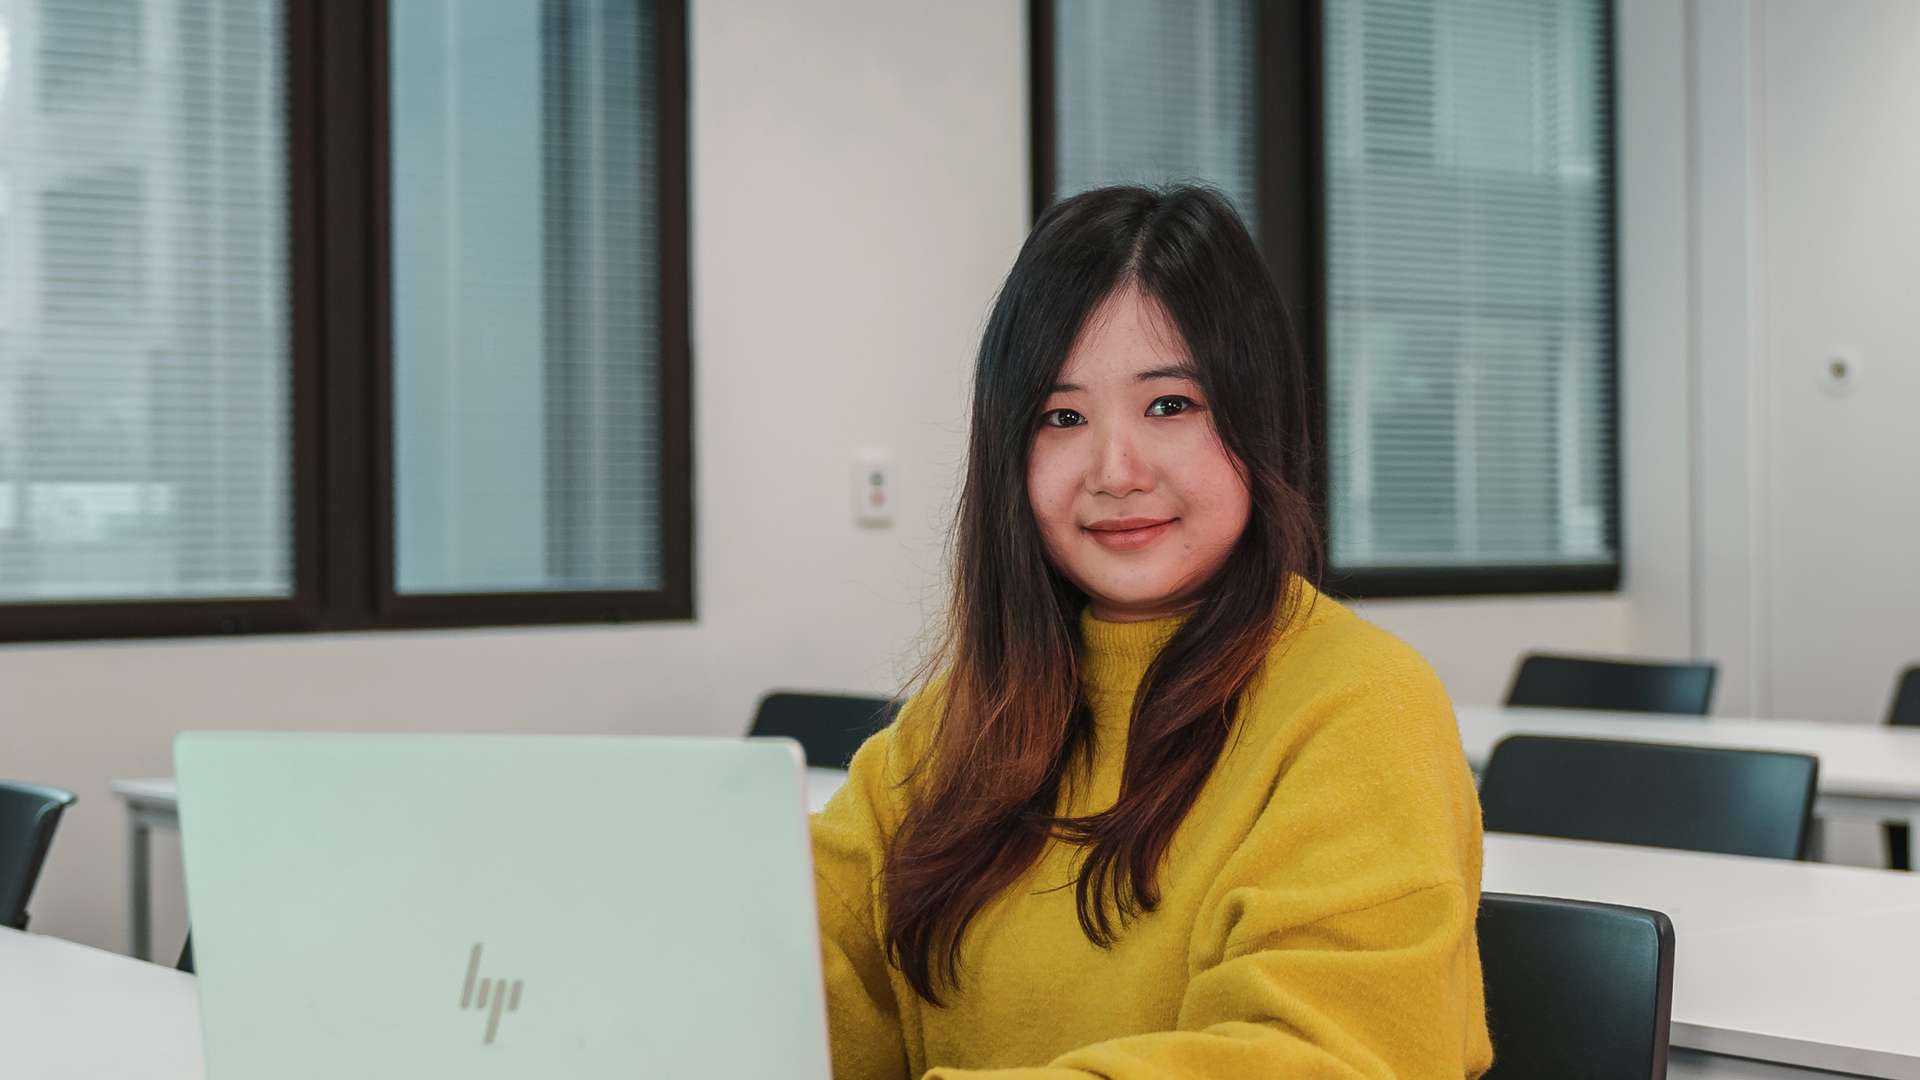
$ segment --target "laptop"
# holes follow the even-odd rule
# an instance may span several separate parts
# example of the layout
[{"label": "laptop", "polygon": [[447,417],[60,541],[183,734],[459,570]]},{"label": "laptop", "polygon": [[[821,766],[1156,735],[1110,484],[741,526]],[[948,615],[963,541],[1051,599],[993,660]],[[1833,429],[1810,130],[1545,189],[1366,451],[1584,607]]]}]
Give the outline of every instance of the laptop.
[{"label": "laptop", "polygon": [[209,1080],[381,1078],[730,1078],[828,1080],[831,1071],[800,751],[791,741],[653,738],[184,733],[174,743],[185,869]]}]

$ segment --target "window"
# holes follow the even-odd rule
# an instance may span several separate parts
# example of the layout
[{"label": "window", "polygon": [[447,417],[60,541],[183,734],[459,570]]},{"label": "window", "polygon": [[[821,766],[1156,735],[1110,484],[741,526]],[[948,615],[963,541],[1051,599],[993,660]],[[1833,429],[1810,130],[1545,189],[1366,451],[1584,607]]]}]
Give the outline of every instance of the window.
[{"label": "window", "polygon": [[663,0],[548,0],[482,5],[440,0],[0,0],[0,639],[24,639],[692,617],[686,318],[685,4]]},{"label": "window", "polygon": [[1613,481],[1613,252],[1607,6],[1602,0],[1400,0],[1394,3],[1327,0],[1322,41],[1325,140],[1327,413],[1331,558],[1342,569],[1404,573],[1521,571],[1569,581],[1617,571]]},{"label": "window", "polygon": [[[1287,299],[1314,334],[1307,344],[1322,408],[1319,441],[1333,586],[1353,595],[1615,589],[1620,570],[1616,447],[1610,5],[1604,0],[1329,0],[1294,3],[1218,2],[1178,8],[1137,0],[1106,4],[1035,0],[1036,204],[1112,179],[1207,180],[1230,194],[1254,226]],[[1128,95],[1150,86],[1161,106],[1144,106]]]},{"label": "window", "polygon": [[149,20],[132,0],[0,2],[0,265],[0,581],[0,604],[289,597],[292,589],[291,407],[285,158],[287,153],[285,27],[274,7],[240,0],[196,0],[180,4],[172,21]]},{"label": "window", "polygon": [[659,588],[658,214],[637,179],[658,172],[652,89],[636,76],[651,66],[652,26],[640,5],[571,0],[481,5],[394,0],[390,39],[396,587],[402,594]]}]

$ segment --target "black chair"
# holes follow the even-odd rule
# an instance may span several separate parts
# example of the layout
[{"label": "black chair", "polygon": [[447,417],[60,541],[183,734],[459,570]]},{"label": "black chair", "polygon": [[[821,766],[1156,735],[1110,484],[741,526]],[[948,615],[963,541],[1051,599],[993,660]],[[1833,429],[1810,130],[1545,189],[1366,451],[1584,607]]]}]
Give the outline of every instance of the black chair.
[{"label": "black chair", "polygon": [[1705,715],[1709,712],[1717,668],[1710,662],[1666,663],[1530,654],[1522,659],[1505,703],[1511,707],[1572,708],[1636,712]]},{"label": "black chair", "polygon": [[753,736],[776,736],[793,738],[800,743],[809,767],[846,768],[858,747],[871,735],[892,722],[900,703],[879,697],[792,692],[773,692],[761,699],[749,734]]},{"label": "black chair", "polygon": [[1486,830],[1785,859],[1805,858],[1818,772],[1817,758],[1802,754],[1514,734],[1495,746],[1484,771],[1480,793]]},{"label": "black chair", "polygon": [[23,783],[0,781],[0,926],[24,931],[28,923],[27,906],[51,846],[61,815],[76,799],[75,794],[59,789]]},{"label": "black chair", "polygon": [[1482,897],[1477,926],[1494,1063],[1484,1080],[1534,1080],[1545,1077],[1575,1080],[1663,1080],[1667,1071],[1675,933],[1668,918],[1661,912],[1587,902],[1489,893]]},{"label": "black chair", "polygon": [[[1889,710],[1888,723],[1892,725],[1920,727],[1920,664],[1905,668],[1898,679],[1893,700]],[[1910,828],[1906,822],[1885,822],[1883,826],[1888,852],[1890,869],[1911,870],[1911,845]]]},{"label": "black chair", "polygon": [[194,963],[191,933],[189,932],[184,941],[182,951],[175,968],[183,973],[196,974]]}]

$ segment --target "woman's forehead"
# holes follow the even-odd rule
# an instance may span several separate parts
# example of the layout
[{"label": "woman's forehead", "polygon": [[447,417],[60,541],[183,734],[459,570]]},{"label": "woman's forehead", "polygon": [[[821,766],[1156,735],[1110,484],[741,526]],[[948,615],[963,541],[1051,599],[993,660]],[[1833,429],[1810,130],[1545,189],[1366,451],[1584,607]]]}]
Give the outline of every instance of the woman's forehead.
[{"label": "woman's forehead", "polygon": [[1129,283],[1108,296],[1089,315],[1061,368],[1056,383],[1084,386],[1100,382],[1133,381],[1143,373],[1163,377],[1172,369],[1191,369],[1192,359],[1170,316],[1157,299]]}]

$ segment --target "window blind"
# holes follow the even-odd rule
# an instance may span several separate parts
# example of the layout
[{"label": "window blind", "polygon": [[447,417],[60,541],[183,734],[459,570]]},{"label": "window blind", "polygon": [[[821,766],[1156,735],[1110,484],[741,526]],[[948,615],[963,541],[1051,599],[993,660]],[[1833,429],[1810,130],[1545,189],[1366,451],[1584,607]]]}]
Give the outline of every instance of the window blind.
[{"label": "window blind", "polygon": [[1613,453],[1615,364],[1609,5],[1603,0],[1326,0],[1323,11],[1327,349],[1331,556],[1336,569],[1605,566],[1617,561]]},{"label": "window blind", "polygon": [[1157,0],[1055,0],[1054,9],[1055,198],[1106,184],[1132,182],[1156,185],[1181,181],[1206,182],[1224,191],[1252,230],[1257,218],[1254,13],[1252,0],[1194,0],[1178,4]]},{"label": "window blind", "polygon": [[653,5],[636,0],[552,0],[519,4],[472,4],[457,0],[391,0],[390,13],[394,427],[397,591],[410,594],[658,588],[662,574],[659,248]]},{"label": "window blind", "polygon": [[286,597],[291,589],[290,366],[285,166],[287,129],[281,5],[253,0],[0,0],[0,602]]}]

